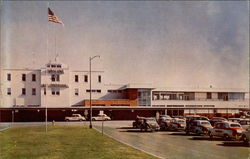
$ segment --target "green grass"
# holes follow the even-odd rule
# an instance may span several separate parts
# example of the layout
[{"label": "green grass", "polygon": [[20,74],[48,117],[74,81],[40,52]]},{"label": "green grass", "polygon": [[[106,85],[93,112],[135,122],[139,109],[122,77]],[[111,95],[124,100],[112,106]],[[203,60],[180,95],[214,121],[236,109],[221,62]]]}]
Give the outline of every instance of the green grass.
[{"label": "green grass", "polygon": [[83,126],[52,126],[48,127],[48,134],[45,133],[45,128],[41,126],[42,127],[14,127],[1,132],[0,133],[0,159],[152,159],[156,157],[154,157],[120,143],[100,133],[93,129],[88,128]]}]

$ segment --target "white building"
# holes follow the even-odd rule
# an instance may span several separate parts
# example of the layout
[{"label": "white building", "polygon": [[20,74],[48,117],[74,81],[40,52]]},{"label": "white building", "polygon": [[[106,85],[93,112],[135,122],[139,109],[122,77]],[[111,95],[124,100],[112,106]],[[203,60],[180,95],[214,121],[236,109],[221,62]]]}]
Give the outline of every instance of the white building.
[{"label": "white building", "polygon": [[[219,113],[230,113],[232,114],[239,113],[240,109],[249,109],[249,93],[247,90],[237,89],[195,88],[197,89],[183,88],[155,88],[150,85],[137,84],[119,85],[103,84],[104,72],[102,71],[92,71],[92,92],[93,106],[138,106],[148,108],[166,108],[166,114],[172,114],[176,115],[183,114],[195,114],[204,113],[208,114]],[[1,73],[1,108],[22,107],[39,107],[58,108],[86,106],[89,99],[90,91],[89,84],[90,80],[89,75],[89,71],[78,71],[70,70],[68,66],[56,61],[54,62],[50,62],[40,69],[3,69]]]},{"label": "white building", "polygon": [[[29,69],[3,69],[2,77],[1,82],[2,98],[1,107],[13,107],[17,106],[30,107],[66,107],[82,105],[83,99],[89,98],[89,71],[73,71],[69,70],[68,66],[64,64],[57,62],[50,62],[43,67],[39,70]],[[102,81],[103,75],[103,71],[92,71],[92,96],[94,99],[101,98],[104,94],[104,85]]]}]

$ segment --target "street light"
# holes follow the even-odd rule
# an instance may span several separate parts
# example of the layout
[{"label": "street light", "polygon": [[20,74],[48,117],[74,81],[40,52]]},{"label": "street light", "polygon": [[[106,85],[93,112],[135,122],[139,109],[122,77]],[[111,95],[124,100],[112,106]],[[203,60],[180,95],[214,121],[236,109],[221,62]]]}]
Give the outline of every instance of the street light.
[{"label": "street light", "polygon": [[91,99],[92,95],[91,97],[92,93],[91,86],[91,61],[95,58],[97,57],[100,58],[100,55],[95,55],[97,56],[90,57],[89,60],[89,67],[90,71],[89,69],[90,77],[90,123],[89,128],[92,129],[92,97]]}]

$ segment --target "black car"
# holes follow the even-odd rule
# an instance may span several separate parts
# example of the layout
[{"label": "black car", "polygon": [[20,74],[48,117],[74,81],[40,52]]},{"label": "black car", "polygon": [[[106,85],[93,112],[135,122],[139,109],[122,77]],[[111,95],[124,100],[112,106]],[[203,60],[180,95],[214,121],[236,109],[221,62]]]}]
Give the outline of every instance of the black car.
[{"label": "black car", "polygon": [[190,134],[188,133],[192,132],[193,122],[196,120],[204,120],[209,121],[209,119],[207,117],[203,116],[195,115],[191,115],[193,116],[187,116],[185,117],[186,121],[186,129],[185,130],[186,134]]},{"label": "black car", "polygon": [[160,126],[160,130],[168,130],[170,126],[170,121],[171,123],[172,118],[160,118],[158,122],[159,126]]},{"label": "black car", "polygon": [[144,122],[142,121],[146,118],[144,117],[140,117],[138,115],[133,123],[132,122],[133,128],[140,128],[142,123]]},{"label": "black car", "polygon": [[210,122],[213,127],[214,125],[214,124],[218,122],[226,121],[228,120],[222,117],[214,117],[210,119],[209,122]]},{"label": "black car", "polygon": [[155,118],[144,118],[143,120],[143,124],[142,122],[140,129],[142,130],[140,131],[146,131],[144,132],[148,131],[152,131],[152,132],[160,129],[159,125],[157,124],[159,123],[157,123]]}]

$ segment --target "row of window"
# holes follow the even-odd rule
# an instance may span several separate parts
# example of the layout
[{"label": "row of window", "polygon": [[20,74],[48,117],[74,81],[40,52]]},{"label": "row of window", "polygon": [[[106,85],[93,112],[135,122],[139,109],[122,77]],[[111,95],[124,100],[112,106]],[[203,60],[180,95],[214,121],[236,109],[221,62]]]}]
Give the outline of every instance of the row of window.
[{"label": "row of window", "polygon": [[[91,92],[94,93],[101,93],[101,90],[99,89],[92,89]],[[79,94],[79,90],[80,89],[76,88],[74,93],[77,97]],[[90,90],[88,89],[85,91],[88,93],[90,93]]]},{"label": "row of window", "polygon": [[119,90],[108,90],[108,93],[123,93],[125,91]]},{"label": "row of window", "polygon": [[[7,81],[11,81],[12,77],[10,73],[8,73],[7,76]],[[35,83],[36,79],[36,74],[32,74],[31,82],[32,81],[34,81]],[[26,74],[22,74],[22,81],[26,81]]]},{"label": "row of window", "polygon": [[[79,75],[75,75],[75,82],[79,82]],[[84,75],[84,82],[88,82],[88,75]],[[101,75],[98,75],[98,81],[100,84],[102,80]]]},{"label": "row of window", "polygon": [[[58,74],[52,74],[51,77],[51,81],[55,82],[56,81],[60,81],[60,75]],[[7,76],[7,81],[11,81],[12,77],[10,73],[8,73]],[[32,74],[32,78],[31,81],[36,81],[36,74]],[[22,74],[22,81],[26,81],[26,74]],[[75,82],[79,82],[79,76],[77,75],[75,75]],[[86,75],[84,75],[84,82],[88,82],[88,76]],[[98,82],[101,83],[102,79],[100,74],[98,77]]]},{"label": "row of window", "polygon": [[47,64],[47,67],[50,68],[62,68],[62,65],[60,64]]},{"label": "row of window", "polygon": [[[12,93],[12,92],[11,88],[7,88],[7,95],[11,95]],[[22,95],[26,95],[26,88],[22,88],[21,96]],[[36,88],[32,88],[31,91],[32,89],[32,95],[36,95]]]}]

